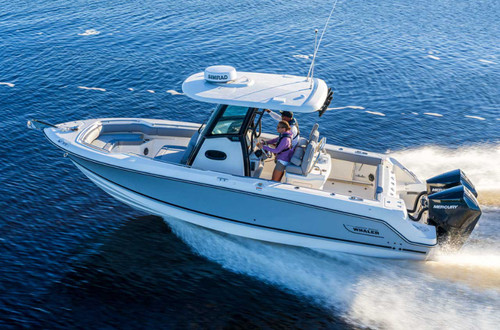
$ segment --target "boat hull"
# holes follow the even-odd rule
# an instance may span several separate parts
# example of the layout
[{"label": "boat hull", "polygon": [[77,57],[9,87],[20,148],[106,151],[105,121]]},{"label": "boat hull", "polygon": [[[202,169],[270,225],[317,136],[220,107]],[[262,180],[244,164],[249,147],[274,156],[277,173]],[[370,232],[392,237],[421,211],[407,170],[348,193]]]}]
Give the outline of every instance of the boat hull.
[{"label": "boat hull", "polygon": [[74,155],[69,156],[78,168],[99,187],[115,198],[137,209],[160,216],[171,216],[210,229],[253,239],[283,244],[383,258],[426,260],[433,246],[411,242],[383,219],[365,217],[350,213],[262,194],[262,186],[256,186],[254,192],[238,190],[231,181],[221,176],[220,185],[210,185],[170,176],[137,171],[98,162]]}]

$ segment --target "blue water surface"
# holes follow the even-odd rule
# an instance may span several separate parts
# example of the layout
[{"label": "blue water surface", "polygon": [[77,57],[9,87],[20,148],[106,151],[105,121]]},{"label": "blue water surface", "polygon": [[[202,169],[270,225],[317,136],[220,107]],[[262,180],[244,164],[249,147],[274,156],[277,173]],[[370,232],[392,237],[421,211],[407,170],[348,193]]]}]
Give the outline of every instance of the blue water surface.
[{"label": "blue water surface", "polygon": [[[84,328],[265,327],[339,328],[393,326],[344,315],[345,306],[327,305],[314,297],[235,269],[196,253],[159,218],[147,216],[114,200],[91,184],[79,171],[40,135],[26,129],[26,120],[36,118],[55,123],[98,117],[135,117],[204,122],[213,106],[193,101],[178,93],[185,78],[214,64],[233,65],[237,70],[307,75],[313,51],[314,29],[322,30],[334,1],[187,0],[99,1],[80,0],[28,1],[4,1],[0,7],[0,144],[2,159],[0,167],[0,327]],[[452,149],[476,145],[497,147],[500,142],[500,24],[500,2],[495,0],[381,1],[360,0],[350,1],[339,0],[316,59],[315,76],[324,79],[335,92],[330,111],[320,118],[315,114],[298,114],[302,130],[308,131],[316,121],[329,143],[380,152],[432,145]],[[269,119],[265,124],[270,132],[274,127]]]}]

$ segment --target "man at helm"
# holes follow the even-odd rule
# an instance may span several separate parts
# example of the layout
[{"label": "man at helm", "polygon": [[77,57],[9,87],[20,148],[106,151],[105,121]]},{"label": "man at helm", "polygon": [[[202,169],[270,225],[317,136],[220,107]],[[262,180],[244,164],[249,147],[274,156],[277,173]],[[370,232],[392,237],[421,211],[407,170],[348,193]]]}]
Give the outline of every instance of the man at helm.
[{"label": "man at helm", "polygon": [[280,121],[285,121],[289,123],[293,137],[292,138],[292,148],[295,148],[300,138],[300,133],[299,126],[297,121],[293,116],[293,112],[289,111],[281,111],[281,116],[278,114],[268,109],[264,109],[271,117],[272,118],[279,122]]}]

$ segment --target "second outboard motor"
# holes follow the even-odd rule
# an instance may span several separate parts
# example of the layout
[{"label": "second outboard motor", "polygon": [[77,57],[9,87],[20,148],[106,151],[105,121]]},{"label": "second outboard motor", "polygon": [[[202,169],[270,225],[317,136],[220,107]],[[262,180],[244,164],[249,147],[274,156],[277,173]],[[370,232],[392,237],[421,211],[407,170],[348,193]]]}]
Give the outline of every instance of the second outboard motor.
[{"label": "second outboard motor", "polygon": [[429,195],[452,187],[460,185],[465,186],[476,198],[478,195],[476,189],[470,181],[466,176],[460,169],[456,169],[436,176],[431,178],[427,180],[427,194]]},{"label": "second outboard motor", "polygon": [[469,189],[463,185],[459,185],[430,195],[428,196],[429,210],[428,223],[435,226],[439,242],[448,243],[453,247],[460,248],[465,242],[474,228],[481,214],[481,210],[475,197]]}]

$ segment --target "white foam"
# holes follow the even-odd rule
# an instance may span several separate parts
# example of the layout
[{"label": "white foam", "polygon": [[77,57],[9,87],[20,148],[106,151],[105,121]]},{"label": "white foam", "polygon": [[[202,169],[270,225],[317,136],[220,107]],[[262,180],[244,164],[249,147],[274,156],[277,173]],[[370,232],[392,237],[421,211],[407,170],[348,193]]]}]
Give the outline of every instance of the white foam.
[{"label": "white foam", "polygon": [[87,29],[89,30],[85,30],[85,32],[77,34],[80,36],[87,36],[96,35],[100,34],[100,32],[94,29]]},{"label": "white foam", "polygon": [[379,116],[384,116],[386,115],[380,112],[370,111],[364,111],[367,113]]},{"label": "white foam", "polygon": [[170,93],[172,95],[185,95],[182,93],[178,92],[174,90],[167,90],[166,93]]},{"label": "white foam", "polygon": [[423,114],[425,115],[439,117],[443,117],[443,116],[442,114],[434,113],[427,112]]},{"label": "white foam", "polygon": [[6,82],[0,82],[0,85],[4,85],[12,88],[13,86],[14,88],[15,84]]},{"label": "white foam", "polygon": [[445,278],[435,277],[428,273],[422,264],[408,264],[407,268],[402,267],[403,263],[389,265],[386,270],[380,269],[380,273],[362,277],[357,284],[357,290],[351,308],[350,316],[365,326],[387,329],[484,329],[489,328],[493,329],[499,320],[494,308],[500,301],[500,295],[496,292],[484,292],[479,289],[472,289],[462,283]]},{"label": "white foam", "polygon": [[481,120],[485,120],[485,118],[477,116],[465,115],[466,118],[469,118]]},{"label": "white foam", "polygon": [[420,115],[416,112],[411,112],[411,114],[416,115]]},{"label": "white foam", "polygon": [[134,88],[128,88],[129,91],[134,91]]},{"label": "white foam", "polygon": [[480,62],[488,64],[497,64],[497,63],[492,61],[483,59],[479,59]]},{"label": "white foam", "polygon": [[440,58],[436,56],[432,55],[427,55],[427,57],[435,60],[440,60]]},{"label": "white foam", "polygon": [[461,252],[450,254],[437,254],[433,262],[442,264],[441,266],[445,264],[453,266],[466,267],[474,267],[488,269],[488,270],[496,272],[500,274],[500,256],[497,251],[486,251],[482,249],[478,251],[468,252]]},{"label": "white foam", "polygon": [[482,145],[476,145],[466,146],[456,149],[452,149],[435,146],[427,146],[395,152],[390,155],[395,158],[407,167],[421,179],[426,179],[444,172],[459,168],[463,170],[478,190],[493,191],[500,191],[500,144],[486,144]]},{"label": "white foam", "polygon": [[350,106],[339,107],[331,108],[327,108],[327,110],[333,110],[350,109],[357,109],[364,110],[365,108],[361,106],[356,106],[348,105]]},{"label": "white foam", "polygon": [[101,91],[105,92],[107,90],[103,88],[94,87],[78,86],[78,88],[86,90],[92,90]]},{"label": "white foam", "polygon": [[309,59],[309,55],[305,55],[297,54],[298,55],[293,55],[294,58],[307,59]]},{"label": "white foam", "polygon": [[151,93],[155,93],[155,91],[153,90],[147,90],[147,92]]},{"label": "white foam", "polygon": [[193,251],[231,271],[253,277],[309,300],[339,316],[356,326],[372,328],[395,329],[411,328],[420,329],[438,329],[495,328],[500,318],[494,307],[500,304],[500,291],[482,291],[461,282],[439,277],[428,271],[425,263],[376,259],[342,254],[333,254],[329,256],[311,250],[266,243],[218,233],[194,226],[179,220],[167,218],[167,222],[171,227],[174,233],[190,246]]}]

